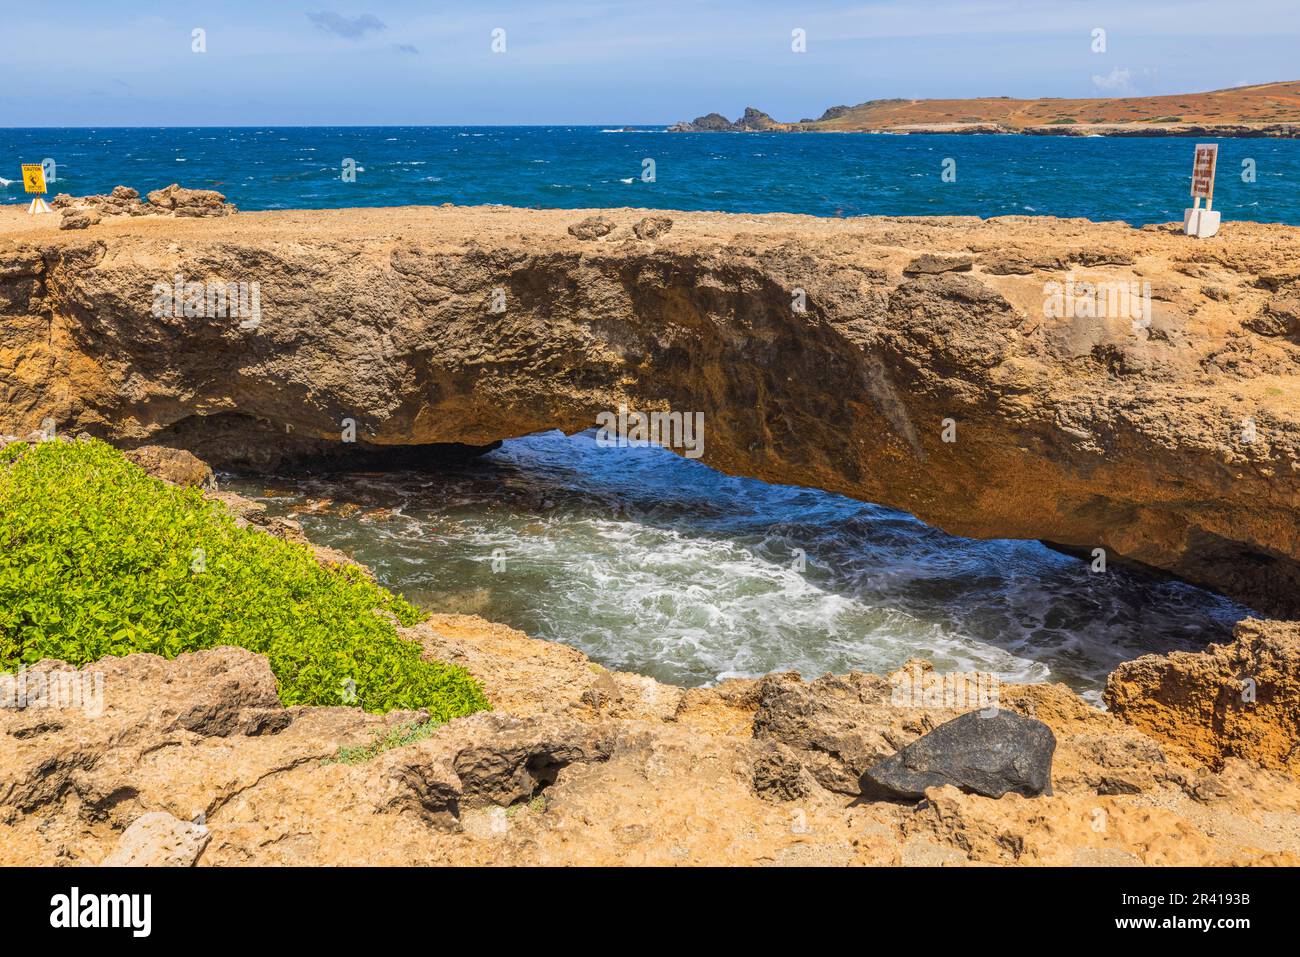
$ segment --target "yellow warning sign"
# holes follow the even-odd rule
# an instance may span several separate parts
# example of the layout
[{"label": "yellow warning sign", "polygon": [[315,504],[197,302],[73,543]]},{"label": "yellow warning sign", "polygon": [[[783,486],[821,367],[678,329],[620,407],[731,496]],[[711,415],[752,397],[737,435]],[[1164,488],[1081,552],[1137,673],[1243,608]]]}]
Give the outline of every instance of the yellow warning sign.
[{"label": "yellow warning sign", "polygon": [[27,193],[44,194],[47,190],[42,164],[22,164],[22,173],[24,188]]}]

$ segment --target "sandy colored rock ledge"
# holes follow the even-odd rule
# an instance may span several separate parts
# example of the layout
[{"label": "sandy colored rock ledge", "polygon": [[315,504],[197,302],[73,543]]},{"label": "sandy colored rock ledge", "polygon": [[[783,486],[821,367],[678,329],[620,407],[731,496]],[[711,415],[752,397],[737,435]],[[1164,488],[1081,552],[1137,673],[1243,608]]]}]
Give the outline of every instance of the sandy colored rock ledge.
[{"label": "sandy colored rock ledge", "polygon": [[1238,625],[1232,644],[1211,645],[1206,653],[1175,652],[1165,656],[1149,655],[1121,664],[1109,677],[1104,699],[1111,710],[1123,720],[1164,740],[1177,742],[1202,761],[1216,767],[1235,756],[1264,767],[1282,770],[1300,778],[1300,623],[1247,621]]},{"label": "sandy colored rock ledge", "polygon": [[[369,753],[377,740],[420,724],[420,714],[369,715],[350,708],[279,708],[264,658],[227,647],[164,661],[150,654],[103,660],[82,670],[103,674],[104,709],[97,717],[67,708],[0,709],[0,864],[91,864],[126,860],[163,864],[973,864],[1300,864],[1300,784],[1232,758],[1216,772],[1084,703],[1060,685],[1005,687],[1004,707],[1047,723],[1058,740],[1051,797],[990,799],[938,787],[919,803],[860,800],[835,788],[836,772],[913,741],[961,709],[896,707],[887,677],[853,674],[805,682],[788,674],[688,691],[599,668],[575,651],[466,616],[436,616],[410,633],[438,656],[466,664],[484,684],[497,710],[452,722],[416,742]],[[826,752],[844,720],[852,721],[861,751]],[[66,670],[44,662],[33,673]]]},{"label": "sandy colored rock ledge", "polygon": [[[211,219],[119,218],[75,234],[15,209],[0,213],[0,433],[23,435],[47,419],[128,445],[186,446],[214,464],[266,469],[328,452],[452,443],[476,446],[549,428],[579,431],[618,406],[705,414],[704,462],[729,473],[821,488],[904,509],[952,533],[976,537],[1038,538],[1164,569],[1275,614],[1300,616],[1300,341],[1285,318],[1300,299],[1300,228],[1229,222],[1214,240],[1195,242],[1174,229],[1032,217],[833,220],[799,216],[672,213],[672,230],[645,241],[633,233],[645,210],[532,211],[493,207],[266,212]],[[1150,287],[1150,311],[1143,319],[1045,314],[1045,302],[1069,280]],[[157,290],[178,276],[207,288],[257,284],[258,317],[156,314]],[[579,240],[568,229],[594,215],[614,225],[606,235]],[[904,275],[912,264],[967,262],[970,271]],[[356,423],[356,443],[341,443],[345,419]]]}]

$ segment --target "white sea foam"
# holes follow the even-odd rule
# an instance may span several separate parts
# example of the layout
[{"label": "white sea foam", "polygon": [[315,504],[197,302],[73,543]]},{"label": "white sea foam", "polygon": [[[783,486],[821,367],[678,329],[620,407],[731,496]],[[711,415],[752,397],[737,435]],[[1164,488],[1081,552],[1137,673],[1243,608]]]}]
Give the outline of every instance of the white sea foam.
[{"label": "white sea foam", "polygon": [[[1120,660],[1224,638],[1244,609],[1188,586],[1117,571],[1094,576],[1086,563],[1029,542],[980,542],[950,537],[902,513],[811,490],[730,478],[656,447],[601,448],[590,433],[569,437],[555,431],[510,442],[472,466],[441,475],[407,473],[299,480],[288,485],[299,501],[322,497],[362,505],[362,521],[331,506],[299,514],[312,539],[350,551],[374,568],[383,582],[432,607],[470,611],[579,648],[603,664],[689,686],[795,668],[806,676],[853,670],[886,672],[919,655],[943,671],[989,671],[1006,681],[1066,681],[1097,702],[1105,676]],[[257,493],[266,485],[233,481],[233,490]],[[295,498],[272,497],[265,504],[280,510]],[[387,508],[382,521],[364,517],[371,508]]]}]

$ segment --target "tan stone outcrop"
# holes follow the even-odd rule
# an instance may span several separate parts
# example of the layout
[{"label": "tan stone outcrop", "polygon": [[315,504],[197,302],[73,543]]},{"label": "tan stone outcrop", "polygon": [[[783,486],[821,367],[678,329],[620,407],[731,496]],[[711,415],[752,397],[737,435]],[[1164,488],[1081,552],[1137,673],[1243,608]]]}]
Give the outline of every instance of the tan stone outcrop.
[{"label": "tan stone outcrop", "polygon": [[[820,487],[902,507],[960,534],[1043,538],[1159,566],[1287,614],[1297,608],[1300,347],[1285,316],[1300,290],[1300,230],[1229,223],[1219,240],[1196,245],[1169,231],[1058,220],[822,220],[681,213],[653,245],[635,237],[641,211],[602,211],[614,228],[596,243],[567,235],[576,213],[445,209],[242,214],[237,221],[103,221],[88,240],[0,209],[0,443],[55,422],[63,434],[86,430],[132,446],[189,446],[228,464],[263,467],[336,452],[341,418],[354,418],[367,451],[488,442],[553,426],[576,431],[615,406],[706,412],[706,461],[726,471]],[[1062,686],[1003,686],[1001,706],[1047,723],[1057,740],[1051,797],[989,799],[939,787],[916,807],[849,797],[865,763],[908,744],[962,709],[895,706],[886,677],[852,674],[805,681],[788,674],[688,691],[598,667],[579,652],[467,616],[438,615],[404,634],[479,676],[496,711],[454,722],[415,742],[369,754],[375,742],[422,720],[420,714],[367,715],[350,708],[280,708],[266,661],[239,649],[103,660],[82,670],[105,675],[105,713],[36,704],[0,710],[0,863],[98,863],[114,857],[202,863],[945,863],[1300,863],[1300,786],[1296,779],[1298,625],[1246,621],[1233,645],[1134,661],[1116,669],[1103,714]],[[1152,283],[1151,324],[1045,317],[1045,288],[1068,277]],[[200,281],[262,283],[262,321],[245,330],[229,317],[153,315],[153,287],[178,273]],[[210,490],[246,524],[301,542],[297,523],[269,519],[255,502]],[[203,479],[186,458],[140,448],[136,457],[156,474]],[[969,271],[904,270],[924,257]],[[957,442],[942,441],[944,418],[955,424]],[[68,672],[47,661],[32,673]]]},{"label": "tan stone outcrop", "polygon": [[103,866],[155,867],[189,867],[195,864],[209,841],[211,835],[205,825],[180,820],[165,812],[149,812],[139,817],[126,829],[115,848],[102,862]]},{"label": "tan stone outcrop", "polygon": [[1200,760],[1220,768],[1231,758],[1243,758],[1258,766],[1283,770],[1300,778],[1300,623],[1247,620],[1237,626],[1232,644],[1211,645],[1205,653],[1175,652],[1165,656],[1148,655],[1120,665],[1109,676],[1104,698],[1115,716],[1156,738],[1177,743]]},{"label": "tan stone outcrop", "polygon": [[216,490],[216,484],[212,469],[204,462],[188,451],[158,446],[141,446],[126,452],[125,457],[156,477],[175,485]]},{"label": "tan stone outcrop", "polygon": [[[216,464],[265,469],[304,456],[490,442],[547,428],[581,430],[625,401],[631,409],[705,413],[704,461],[727,472],[822,488],[905,509],[955,534],[1042,539],[1162,568],[1281,615],[1300,611],[1300,342],[1277,320],[1300,290],[1300,229],[1230,222],[1215,239],[1198,243],[1168,229],[1040,218],[856,219],[673,213],[674,228],[649,245],[632,235],[642,211],[599,211],[615,228],[595,243],[568,234],[589,212],[440,208],[253,213],[213,220],[112,219],[85,238],[0,210],[0,433],[22,435],[49,419],[123,443],[184,445]],[[1076,282],[1151,284],[1149,319],[1049,317],[1044,302],[1071,277]],[[154,313],[156,289],[178,275],[205,288],[258,283],[260,318]],[[903,275],[922,256],[974,265],[969,272]],[[345,418],[356,423],[356,443],[341,442]]]},{"label": "tan stone outcrop", "polygon": [[[918,804],[865,800],[819,784],[817,769],[830,767],[824,745],[852,712],[865,740],[909,740],[945,719],[948,709],[892,708],[885,698],[846,688],[885,690],[886,678],[854,674],[806,683],[791,675],[769,677],[785,692],[776,701],[751,680],[686,691],[598,668],[578,652],[466,616],[435,616],[409,635],[461,660],[483,683],[498,710],[457,720],[403,745],[402,729],[420,726],[419,713],[372,715],[347,707],[279,707],[266,660],[239,648],[221,648],[166,660],[150,655],[103,659],[79,672],[103,675],[103,710],[95,715],[50,701],[0,709],[0,864],[724,864],[1268,864],[1300,862],[1300,782],[1231,759],[1215,772],[1088,705],[1062,686],[1003,686],[1003,705],[1047,723],[1058,740],[1052,795],[1027,800],[1012,794],[997,800],[938,787]],[[32,673],[76,671],[45,662]],[[807,721],[776,720],[778,710]]]},{"label": "tan stone outcrop", "polygon": [[147,200],[141,200],[137,190],[121,185],[117,186],[108,194],[75,197],[65,193],[58,194],[51,202],[52,207],[63,212],[60,229],[83,229],[109,218],[132,216],[208,217],[232,215],[238,210],[226,201],[224,195],[216,191],[188,189],[175,183],[165,188],[149,192]]}]

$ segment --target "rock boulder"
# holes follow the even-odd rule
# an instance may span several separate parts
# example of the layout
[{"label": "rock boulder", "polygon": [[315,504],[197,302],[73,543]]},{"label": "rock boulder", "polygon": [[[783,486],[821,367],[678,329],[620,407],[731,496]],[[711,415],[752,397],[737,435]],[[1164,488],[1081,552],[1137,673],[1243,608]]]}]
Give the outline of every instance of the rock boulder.
[{"label": "rock boulder", "polygon": [[569,234],[581,240],[590,240],[600,238],[612,232],[616,224],[608,218],[599,216],[591,216],[573,224],[568,227]]},{"label": "rock boulder", "polygon": [[138,817],[124,832],[117,845],[104,860],[101,866],[164,867],[193,867],[210,840],[211,835],[205,826],[181,820],[166,812],[151,812]]},{"label": "rock boulder", "polygon": [[177,216],[190,217],[212,217],[229,215],[236,211],[235,207],[227,203],[224,195],[214,190],[190,189],[182,187],[178,184],[172,184],[162,189],[149,192],[148,197],[149,206],[168,211]]},{"label": "rock boulder", "polygon": [[861,779],[864,796],[913,800],[924,799],[926,789],[949,786],[995,799],[1012,792],[1028,797],[1050,793],[1052,758],[1057,741],[1047,724],[1000,708],[989,712],[971,711],[943,724],[890,757],[874,764]]},{"label": "rock boulder", "polygon": [[141,467],[150,475],[175,485],[215,490],[216,482],[211,468],[194,454],[184,449],[176,449],[160,446],[144,446],[124,452],[125,457]]},{"label": "rock boulder", "polygon": [[645,240],[654,239],[667,232],[671,229],[673,222],[670,217],[662,216],[644,217],[633,226],[633,232],[636,237]]}]

